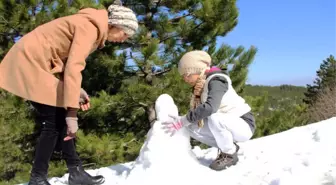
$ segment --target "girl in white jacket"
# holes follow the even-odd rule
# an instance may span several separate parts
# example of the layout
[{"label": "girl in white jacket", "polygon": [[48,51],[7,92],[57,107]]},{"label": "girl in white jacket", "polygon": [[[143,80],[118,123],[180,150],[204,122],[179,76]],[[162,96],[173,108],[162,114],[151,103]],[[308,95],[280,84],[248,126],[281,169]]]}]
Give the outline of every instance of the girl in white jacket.
[{"label": "girl in white jacket", "polygon": [[190,103],[191,108],[186,115],[177,117],[172,116],[174,119],[165,123],[172,132],[174,132],[183,126],[189,130],[191,137],[209,146],[219,148],[219,153],[216,159],[210,164],[210,168],[217,171],[225,169],[230,166],[235,165],[238,161],[237,153],[240,147],[235,142],[243,142],[251,139],[255,130],[255,120],[250,107],[241,96],[238,95],[232,86],[230,77],[222,72],[219,68],[214,67],[210,68],[211,62],[211,58],[207,52],[197,50],[186,53],[179,62],[178,69],[185,82],[193,86],[193,95]]}]

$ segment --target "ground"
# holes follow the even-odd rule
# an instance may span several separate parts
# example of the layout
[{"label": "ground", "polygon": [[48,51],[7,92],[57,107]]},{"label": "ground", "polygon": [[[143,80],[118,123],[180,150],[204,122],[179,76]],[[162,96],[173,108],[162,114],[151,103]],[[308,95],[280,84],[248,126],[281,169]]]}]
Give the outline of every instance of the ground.
[{"label": "ground", "polygon": [[[163,132],[160,119],[154,124],[152,129],[148,132],[147,139],[142,148],[136,161],[97,169],[88,170],[89,174],[96,175],[100,174],[105,176],[106,180],[104,184],[113,185],[121,184],[126,185],[134,184],[139,185],[173,184],[194,185],[219,184],[232,185],[295,185],[299,184],[310,185],[336,185],[336,117],[320,122],[294,128],[284,132],[248,141],[244,143],[240,143],[239,160],[238,164],[226,170],[218,172],[213,171],[208,168],[209,163],[217,156],[217,149],[213,148],[202,150],[198,147],[192,148],[189,144],[189,137],[183,129],[172,138]],[[48,181],[53,185],[67,185],[68,173],[62,177],[53,177]],[[162,104],[168,107],[173,104],[172,100],[163,96]],[[162,117],[169,112],[161,112]],[[175,112],[175,108],[169,110]]]}]

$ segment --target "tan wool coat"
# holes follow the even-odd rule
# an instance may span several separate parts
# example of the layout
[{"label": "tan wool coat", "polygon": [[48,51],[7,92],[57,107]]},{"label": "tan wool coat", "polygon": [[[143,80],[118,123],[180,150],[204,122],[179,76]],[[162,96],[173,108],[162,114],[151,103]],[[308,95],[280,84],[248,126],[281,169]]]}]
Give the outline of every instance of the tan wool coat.
[{"label": "tan wool coat", "polygon": [[[73,15],[59,18],[40,26],[23,36],[9,51],[0,63],[0,88],[4,89],[12,93],[25,99],[48,105],[67,108],[68,107],[79,108],[79,100],[82,77],[81,71],[84,70],[86,64],[85,60],[95,49],[103,47],[108,35],[108,14],[106,10],[102,9],[99,10],[90,8],[86,8]],[[55,78],[59,75],[62,78]]]}]

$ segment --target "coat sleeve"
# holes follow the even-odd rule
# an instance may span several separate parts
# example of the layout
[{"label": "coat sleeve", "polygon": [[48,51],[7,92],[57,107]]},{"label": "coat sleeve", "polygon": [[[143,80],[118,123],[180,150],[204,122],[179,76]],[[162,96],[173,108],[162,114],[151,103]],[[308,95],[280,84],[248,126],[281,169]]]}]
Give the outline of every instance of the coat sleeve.
[{"label": "coat sleeve", "polygon": [[74,35],[69,54],[65,67],[64,74],[64,102],[66,107],[79,108],[79,102],[80,92],[82,80],[82,75],[81,73],[84,69],[86,65],[85,61],[91,51],[93,46],[97,39],[97,28],[93,24],[89,23],[87,24],[75,25]]}]

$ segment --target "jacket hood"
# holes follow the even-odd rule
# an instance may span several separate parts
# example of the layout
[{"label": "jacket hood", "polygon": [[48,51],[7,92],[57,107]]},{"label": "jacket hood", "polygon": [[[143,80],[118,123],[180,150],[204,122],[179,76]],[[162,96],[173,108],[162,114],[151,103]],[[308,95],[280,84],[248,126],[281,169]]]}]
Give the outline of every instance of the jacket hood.
[{"label": "jacket hood", "polygon": [[211,67],[208,71],[207,69],[205,73],[206,74],[206,78],[207,78],[213,74],[222,73],[226,74],[225,71],[224,71],[221,69],[215,66]]},{"label": "jacket hood", "polygon": [[98,39],[97,37],[98,44],[99,46],[97,47],[101,48],[105,46],[105,41],[107,40],[108,32],[108,12],[104,9],[85,8],[79,11],[78,10],[78,14],[85,17],[93,24],[98,28]]}]

